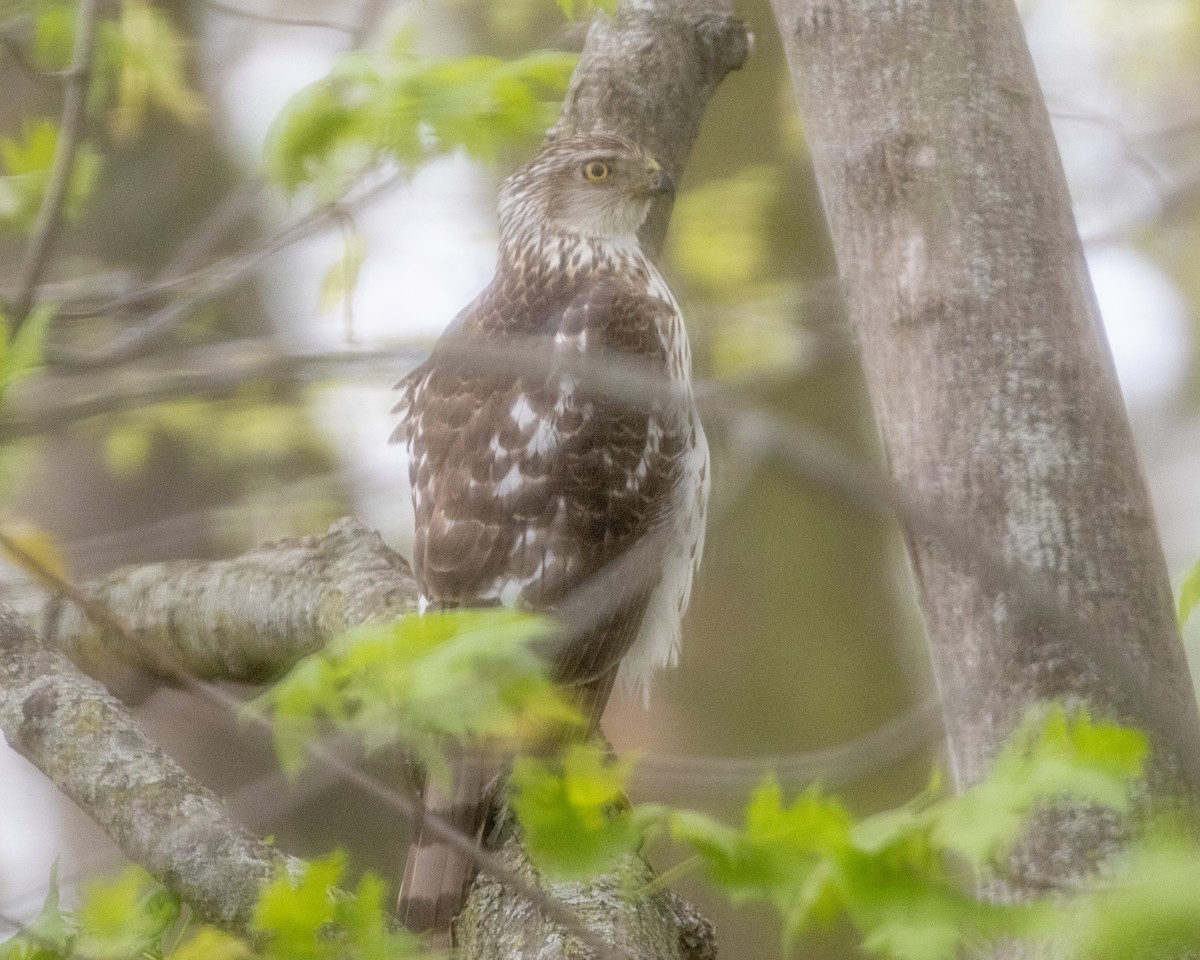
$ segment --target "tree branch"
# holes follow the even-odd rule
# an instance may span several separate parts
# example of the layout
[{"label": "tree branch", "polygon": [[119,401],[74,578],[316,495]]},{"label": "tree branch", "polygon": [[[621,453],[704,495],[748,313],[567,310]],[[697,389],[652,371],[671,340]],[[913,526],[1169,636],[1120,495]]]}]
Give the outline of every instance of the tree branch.
[{"label": "tree branch", "polygon": [[20,604],[21,612],[39,626],[48,643],[60,650],[93,676],[111,682],[125,679],[112,673],[118,665],[131,666],[165,680],[183,676],[255,683],[277,677],[302,657],[316,651],[353,625],[396,619],[415,608],[417,590],[407,563],[385,545],[379,535],[349,517],[333,524],[325,536],[288,539],[267,544],[238,557],[221,561],[175,561],[119,570],[82,588],[90,600],[119,617],[126,629],[116,630],[56,596]]},{"label": "tree branch", "polygon": [[167,884],[209,920],[236,931],[247,932],[260,887],[283,869],[295,868],[294,862],[235,823],[216,796],[199,784],[148,738],[123,705],[93,680],[84,676],[60,653],[44,648],[31,628],[9,607],[0,603],[0,728],[9,744],[29,760],[95,820],[129,857]]},{"label": "tree branch", "polygon": [[59,228],[69,191],[86,115],[100,0],[81,0],[71,64],[68,74],[58,138],[47,185],[18,280],[12,307],[11,323],[14,330],[23,323],[33,303],[34,294]]}]

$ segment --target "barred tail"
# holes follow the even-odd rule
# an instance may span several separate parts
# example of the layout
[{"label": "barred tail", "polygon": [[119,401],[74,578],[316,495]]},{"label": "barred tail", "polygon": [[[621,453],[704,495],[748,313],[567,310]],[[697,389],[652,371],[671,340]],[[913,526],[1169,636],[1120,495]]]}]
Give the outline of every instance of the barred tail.
[{"label": "barred tail", "polygon": [[[416,933],[432,932],[435,946],[450,946],[451,923],[464,904],[475,874],[476,863],[467,855],[451,847],[421,822],[415,825],[414,836],[409,848],[401,887],[398,914],[407,928]],[[495,780],[495,765],[476,757],[464,757],[454,762],[449,793],[433,782],[427,782],[423,797],[423,809],[426,814],[433,814],[466,836],[480,844],[489,811],[491,788]]]}]

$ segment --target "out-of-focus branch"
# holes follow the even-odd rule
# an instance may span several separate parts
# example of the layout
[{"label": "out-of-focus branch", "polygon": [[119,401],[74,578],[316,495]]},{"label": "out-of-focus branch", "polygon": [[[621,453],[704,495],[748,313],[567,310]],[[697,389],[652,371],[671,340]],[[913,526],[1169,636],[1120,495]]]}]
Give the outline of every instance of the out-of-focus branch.
[{"label": "out-of-focus branch", "polygon": [[0,440],[8,441],[51,433],[93,417],[118,413],[182,397],[222,397],[232,395],[249,384],[308,383],[331,376],[379,370],[394,380],[426,357],[429,350],[398,346],[390,349],[356,350],[352,349],[290,354],[282,353],[277,343],[268,338],[225,341],[194,348],[142,369],[125,368],[118,378],[105,373],[51,374],[19,384],[7,400],[0,426]]},{"label": "out-of-focus branch", "polygon": [[222,803],[152,742],[124,707],[97,682],[83,675],[60,653],[44,646],[24,620],[9,607],[0,603],[0,728],[9,744],[29,760],[119,842],[124,852],[166,883],[207,919],[239,932],[248,930],[260,886],[282,869],[295,868],[294,862],[246,831],[230,817]]},{"label": "out-of-focus branch", "polygon": [[98,315],[160,300],[163,296],[184,288],[175,298],[123,330],[102,348],[86,352],[54,344],[46,345],[46,357],[53,365],[74,369],[83,369],[112,366],[137,357],[155,345],[187,319],[196,308],[225,294],[250,278],[263,263],[291,245],[337,222],[346,212],[382,196],[400,184],[400,177],[389,177],[370,185],[341,200],[322,205],[282,227],[267,239],[238,254],[232,255],[187,275],[156,281],[119,299],[99,306],[93,313]]},{"label": "out-of-focus branch", "polygon": [[226,3],[221,0],[203,0],[204,5],[215,11],[230,17],[275,26],[321,29],[344,33],[353,37],[358,29],[356,25],[342,22],[317,18],[306,18],[267,13],[232,4]]},{"label": "out-of-focus branch", "polygon": [[60,225],[74,172],[77,151],[82,138],[92,71],[92,62],[99,15],[100,0],[81,0],[76,26],[75,40],[64,96],[64,102],[57,142],[48,180],[16,286],[16,293],[11,305],[11,324],[14,330],[22,324],[33,303],[35,291]]}]

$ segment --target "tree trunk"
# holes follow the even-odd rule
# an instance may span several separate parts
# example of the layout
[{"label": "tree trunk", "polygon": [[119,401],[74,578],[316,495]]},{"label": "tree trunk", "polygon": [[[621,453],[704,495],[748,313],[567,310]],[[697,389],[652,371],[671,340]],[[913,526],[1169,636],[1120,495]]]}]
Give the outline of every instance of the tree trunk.
[{"label": "tree trunk", "polygon": [[[1151,795],[1195,801],[1200,793],[1200,722],[1174,616],[1170,587],[1150,504],[1098,316],[1055,142],[1016,9],[1008,0],[772,0],[800,103],[869,385],[894,480],[911,497],[974,538],[978,563],[926,525],[909,521],[905,529],[942,701],[954,776],[960,787],[978,782],[1027,708],[1050,698],[1068,698],[1140,726],[1152,739]],[[1033,833],[1014,865],[1014,893],[1027,884],[1060,885],[1081,876],[1112,847],[1110,828],[1087,815],[1053,817]],[[1062,612],[1051,617],[1017,582],[1038,584]],[[984,574],[1007,564],[1008,582]]]}]

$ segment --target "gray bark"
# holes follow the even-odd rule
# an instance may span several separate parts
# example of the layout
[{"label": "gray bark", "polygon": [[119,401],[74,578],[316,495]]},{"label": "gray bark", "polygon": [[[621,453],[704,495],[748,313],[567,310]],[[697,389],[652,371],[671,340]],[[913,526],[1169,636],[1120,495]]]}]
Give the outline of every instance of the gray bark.
[{"label": "gray bark", "polygon": [[248,931],[259,888],[283,869],[296,866],[294,862],[232,820],[222,802],[154,744],[124,707],[93,680],[83,675],[61,654],[46,648],[22,618],[0,603],[0,729],[11,746],[29,760],[97,822],[130,859],[138,863],[194,907],[205,918],[238,932]]},{"label": "gray bark", "polygon": [[[744,22],[733,16],[733,0],[623,0],[613,18],[598,14],[588,34],[581,60],[575,71],[559,119],[549,135],[604,131],[625,135],[649,150],[678,184],[697,135],[705,108],[717,87],[729,72],[743,67],[752,49],[753,39]],[[662,248],[673,202],[665,199],[655,203],[640,234],[642,247],[655,258]]]},{"label": "gray bark", "polygon": [[[1173,612],[1170,586],[1134,444],[1105,344],[1051,128],[1015,6],[1008,0],[772,0],[797,91],[890,469],[899,487],[1039,582],[1077,625],[1070,629],[991,581],[927,528],[909,522],[906,531],[945,716],[954,776],[961,786],[977,782],[1028,707],[1050,698],[1065,697],[1143,727],[1153,739],[1151,794],[1194,802],[1200,792],[1200,723]],[[1042,821],[1014,865],[1015,887],[1070,884],[1112,848],[1112,830],[1093,815],[1064,812]]]},{"label": "gray bark", "polygon": [[220,561],[174,561],[124,568],[82,586],[87,594],[118,615],[128,629],[123,635],[102,629],[66,600],[42,595],[17,602],[17,609],[39,628],[45,640],[93,676],[111,684],[122,679],[116,668],[133,668],[166,680],[181,675],[199,679],[261,683],[279,676],[301,658],[320,649],[351,626],[395,619],[416,608],[416,586],[407,563],[360,523],[348,518],[335,522],[325,536],[288,539],[270,543],[238,557]]}]

